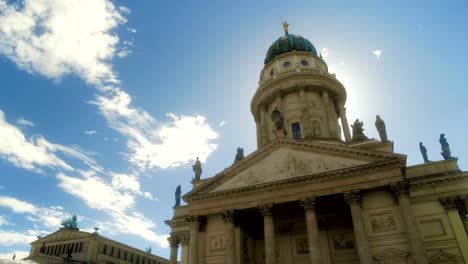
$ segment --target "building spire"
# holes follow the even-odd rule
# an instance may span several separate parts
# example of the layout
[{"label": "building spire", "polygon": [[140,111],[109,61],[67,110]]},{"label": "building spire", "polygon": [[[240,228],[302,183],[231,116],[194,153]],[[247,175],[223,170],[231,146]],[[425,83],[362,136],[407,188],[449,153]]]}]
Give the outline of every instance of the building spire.
[{"label": "building spire", "polygon": [[281,18],[281,23],[282,21],[283,28],[285,32],[285,35],[288,35],[288,30],[289,24],[286,22],[288,21],[286,21]]}]

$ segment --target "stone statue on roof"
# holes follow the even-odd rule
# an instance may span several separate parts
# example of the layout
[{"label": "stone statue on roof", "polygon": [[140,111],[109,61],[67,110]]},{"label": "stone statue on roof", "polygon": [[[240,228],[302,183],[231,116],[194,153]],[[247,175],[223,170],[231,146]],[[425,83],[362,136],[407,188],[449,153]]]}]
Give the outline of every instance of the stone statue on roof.
[{"label": "stone statue on roof", "polygon": [[173,208],[179,207],[180,206],[181,198],[181,185],[178,185],[177,189],[176,187],[175,196],[175,204]]},{"label": "stone statue on roof", "polygon": [[244,152],[243,148],[238,147],[237,150],[237,152],[235,158],[234,164],[243,159],[244,159]]},{"label": "stone statue on roof", "polygon": [[419,144],[420,151],[423,157],[423,159],[425,163],[430,162],[428,159],[427,153],[427,149],[426,148],[421,141]]},{"label": "stone statue on roof", "polygon": [[200,162],[198,157],[196,157],[196,161],[194,165],[193,164],[192,168],[195,173],[195,178],[193,180],[197,181],[200,180],[200,179],[202,173],[202,169],[201,162]]},{"label": "stone statue on roof", "polygon": [[387,134],[386,131],[385,122],[381,119],[379,115],[377,115],[376,118],[375,125],[378,131],[381,141],[385,143],[386,142],[388,142]]},{"label": "stone statue on roof", "polygon": [[351,124],[353,136],[352,141],[356,142],[357,141],[367,140],[368,138],[364,133],[363,122],[358,120],[357,118],[352,126]]},{"label": "stone statue on roof", "polygon": [[450,147],[445,137],[445,134],[440,134],[439,143],[440,141],[442,151],[441,154],[445,160],[453,159],[457,159],[451,156],[451,152]]}]

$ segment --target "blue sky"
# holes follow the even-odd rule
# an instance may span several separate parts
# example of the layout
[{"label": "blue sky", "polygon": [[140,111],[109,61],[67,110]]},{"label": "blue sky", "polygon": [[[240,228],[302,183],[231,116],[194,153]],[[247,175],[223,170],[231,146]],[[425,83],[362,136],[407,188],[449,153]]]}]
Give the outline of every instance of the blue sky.
[{"label": "blue sky", "polygon": [[439,133],[445,133],[461,169],[466,169],[468,150],[465,137],[468,128],[467,81],[468,33],[467,3],[463,1],[392,1],[388,2],[364,1],[148,1],[68,0],[0,1],[0,257],[10,257],[12,253],[27,254],[30,240],[58,229],[61,219],[78,214],[83,231],[99,226],[101,234],[141,249],[151,245],[154,253],[167,258],[170,254],[164,240],[169,231],[163,221],[171,218],[175,187],[180,184],[183,192],[189,191],[194,158],[199,155],[203,163],[203,178],[211,176],[232,164],[237,146],[243,147],[247,155],[256,149],[255,129],[250,110],[250,100],[256,89],[265,54],[270,44],[283,34],[279,17],[288,20],[290,32],[308,38],[323,55],[330,69],[346,87],[348,120],[363,119],[368,137],[379,138],[373,124],[377,113],[385,120],[389,137],[394,142],[396,152],[408,155],[408,165],[422,163],[417,143],[424,142],[431,160],[440,160]]}]

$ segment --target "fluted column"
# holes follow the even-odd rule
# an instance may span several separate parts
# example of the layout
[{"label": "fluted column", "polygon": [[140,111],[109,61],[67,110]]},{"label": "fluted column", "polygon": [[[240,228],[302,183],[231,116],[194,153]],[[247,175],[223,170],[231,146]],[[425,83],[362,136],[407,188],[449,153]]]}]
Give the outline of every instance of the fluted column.
[{"label": "fluted column", "polygon": [[179,243],[179,241],[177,237],[171,235],[168,239],[170,246],[170,259],[169,263],[172,264],[177,264],[177,258]]},{"label": "fluted column", "polygon": [[189,237],[190,237],[189,234],[179,235],[179,239],[181,246],[181,257],[180,264],[188,264],[188,255]]},{"label": "fluted column", "polygon": [[409,197],[409,186],[408,182],[404,181],[392,185],[391,188],[395,197],[396,197],[400,206],[405,224],[407,237],[410,243],[410,257],[413,259],[414,263],[428,263],[424,245],[423,240],[418,227],[416,221],[411,205]]},{"label": "fluted column", "polygon": [[270,204],[268,205],[264,205],[259,208],[262,215],[263,215],[264,221],[264,230],[265,254],[266,260],[265,264],[276,264],[276,257],[275,240],[275,236],[273,216],[273,206],[274,205]]},{"label": "fluted column", "polygon": [[351,139],[351,134],[349,128],[349,126],[346,115],[346,108],[344,108],[344,104],[342,102],[338,102],[338,108],[341,121],[342,125],[342,129],[344,134],[345,140],[347,142],[351,142],[352,138]]},{"label": "fluted column", "polygon": [[465,263],[468,263],[468,241],[466,233],[462,222],[459,213],[460,206],[458,197],[446,197],[448,198],[443,198],[439,200],[444,208],[446,212],[453,230],[455,234],[456,239],[462,254]]},{"label": "fluted column", "polygon": [[186,219],[189,225],[190,230],[189,247],[189,258],[188,264],[197,264],[198,262],[198,237],[200,221],[199,217],[195,216],[193,216]]},{"label": "fluted column", "polygon": [[227,210],[223,212],[222,217],[223,215],[223,220],[228,227],[228,233],[230,237],[228,240],[226,247],[226,253],[225,258],[226,256],[225,263],[228,264],[235,264],[235,236],[234,215],[234,211],[232,210]]},{"label": "fluted column", "polygon": [[322,258],[321,254],[319,236],[317,220],[315,210],[315,197],[310,197],[312,198],[307,198],[300,201],[301,206],[305,209],[305,212],[307,228],[309,251],[310,264],[322,264]]},{"label": "fluted column", "polygon": [[266,110],[264,106],[261,106],[260,109],[260,127],[261,125],[260,134],[261,134],[259,138],[260,142],[261,147],[262,146],[266,144],[267,144],[268,140],[269,140],[268,135],[269,132],[268,127],[266,114]]},{"label": "fluted column", "polygon": [[371,254],[367,237],[363,224],[361,205],[361,198],[360,191],[351,191],[353,192],[344,193],[344,198],[347,204],[350,206],[353,224],[353,226],[357,247],[358,252],[360,259],[360,263],[366,264],[373,263],[373,259]]}]

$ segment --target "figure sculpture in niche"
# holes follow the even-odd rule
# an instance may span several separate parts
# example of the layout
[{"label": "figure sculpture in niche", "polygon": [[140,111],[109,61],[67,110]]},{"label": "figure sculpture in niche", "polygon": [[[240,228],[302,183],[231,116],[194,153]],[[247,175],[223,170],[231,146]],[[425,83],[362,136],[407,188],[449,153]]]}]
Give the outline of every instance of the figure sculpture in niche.
[{"label": "figure sculpture in niche", "polygon": [[316,120],[315,119],[312,123],[313,129],[312,128],[313,136],[316,137],[320,137],[321,135],[320,123]]},{"label": "figure sculpture in niche", "polygon": [[279,108],[275,108],[272,113],[271,115],[271,119],[275,126],[276,130],[279,130],[284,129],[284,118],[282,114],[278,109]]},{"label": "figure sculpture in niche", "polygon": [[353,138],[352,140],[353,142],[365,140],[369,139],[364,135],[363,122],[358,120],[357,118],[352,126],[351,124],[353,134]]},{"label": "figure sculpture in niche", "polygon": [[387,134],[386,131],[385,122],[381,119],[379,115],[377,115],[376,118],[375,125],[378,131],[381,141],[385,143],[386,142],[388,142]]},{"label": "figure sculpture in niche", "polygon": [[450,147],[445,137],[445,134],[440,134],[439,143],[440,141],[442,151],[441,154],[445,160],[453,159],[457,159],[453,157],[451,155]]},{"label": "figure sculpture in niche", "polygon": [[194,180],[200,180],[200,178],[202,173],[202,169],[201,162],[200,162],[198,157],[196,157],[196,161],[194,165],[193,164],[192,168],[195,173],[195,178],[191,179]]},{"label": "figure sculpture in niche", "polygon": [[179,207],[180,206],[181,196],[181,185],[178,185],[177,189],[176,187],[175,196],[175,204],[173,208]]},{"label": "figure sculpture in niche", "polygon": [[234,164],[243,159],[244,159],[244,152],[243,148],[238,147],[237,150],[237,152],[235,158]]},{"label": "figure sculpture in niche", "polygon": [[430,162],[428,159],[427,153],[427,149],[426,148],[421,141],[419,144],[420,151],[423,157],[423,159],[425,163]]}]

